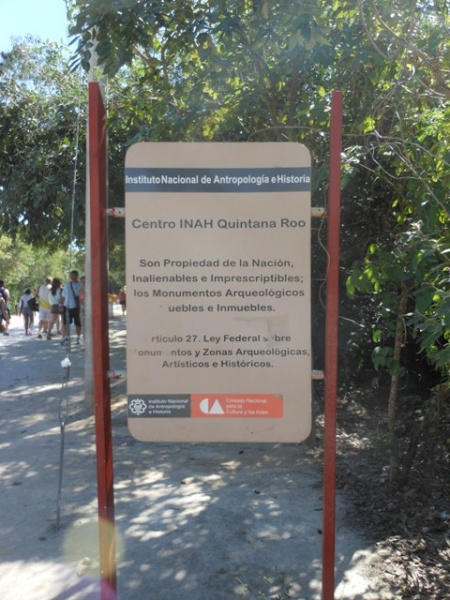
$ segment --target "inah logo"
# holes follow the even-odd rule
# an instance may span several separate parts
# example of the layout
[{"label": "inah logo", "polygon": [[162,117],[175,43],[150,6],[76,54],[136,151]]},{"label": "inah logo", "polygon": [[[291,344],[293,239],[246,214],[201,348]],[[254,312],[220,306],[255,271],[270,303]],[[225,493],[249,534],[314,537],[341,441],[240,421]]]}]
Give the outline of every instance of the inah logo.
[{"label": "inah logo", "polygon": [[140,398],[139,398],[131,400],[129,407],[129,408],[132,413],[138,416],[142,415],[143,414],[147,411],[147,405],[146,401]]}]

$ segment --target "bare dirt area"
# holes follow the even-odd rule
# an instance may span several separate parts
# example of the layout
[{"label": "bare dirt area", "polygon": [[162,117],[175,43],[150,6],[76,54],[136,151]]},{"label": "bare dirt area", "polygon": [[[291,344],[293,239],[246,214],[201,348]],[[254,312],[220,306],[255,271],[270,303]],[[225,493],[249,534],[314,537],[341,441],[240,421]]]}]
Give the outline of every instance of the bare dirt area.
[{"label": "bare dirt area", "polygon": [[[423,440],[415,438],[409,430],[408,442],[404,442],[404,457],[413,450],[414,458],[408,477],[402,484],[391,489],[389,483],[389,459],[387,435],[387,404],[388,390],[369,389],[352,390],[340,401],[338,440],[338,487],[345,492],[349,501],[347,519],[352,523],[361,527],[367,536],[373,540],[378,553],[383,559],[385,576],[398,590],[398,598],[416,600],[440,600],[450,597],[450,468],[447,457],[438,457],[427,448]],[[398,418],[400,437],[407,427],[400,410]],[[437,429],[431,436],[435,442],[439,433]],[[446,424],[440,423],[445,435]]]},{"label": "bare dirt area", "polygon": [[[320,600],[321,592],[323,510],[322,492],[321,423],[318,417],[317,445],[141,443],[133,439],[127,430],[124,379],[112,384],[115,519],[118,543],[117,562],[118,597],[122,600],[283,600]],[[5,600],[91,600],[99,598],[95,425],[84,401],[84,346],[64,349],[57,338],[50,341],[25,336],[17,318],[11,328],[11,335],[0,340],[1,389],[0,462],[2,489],[0,496],[0,599]],[[339,485],[336,515],[336,600],[373,600],[401,598],[439,598],[438,594],[415,596],[412,566],[419,560],[418,581],[430,580],[430,560],[437,577],[443,576],[437,546],[432,554],[431,538],[437,540],[436,522],[429,512],[422,535],[427,545],[423,550],[408,520],[402,521],[399,500],[386,498],[386,487],[378,481],[383,469],[382,453],[365,430],[364,422],[374,428],[372,417],[361,409],[361,415],[351,411],[351,403],[342,402],[339,435]],[[110,319],[111,368],[125,370],[126,319],[117,314]],[[70,360],[70,376],[66,381],[62,360]],[[396,522],[391,519],[388,502],[395,502]]]}]

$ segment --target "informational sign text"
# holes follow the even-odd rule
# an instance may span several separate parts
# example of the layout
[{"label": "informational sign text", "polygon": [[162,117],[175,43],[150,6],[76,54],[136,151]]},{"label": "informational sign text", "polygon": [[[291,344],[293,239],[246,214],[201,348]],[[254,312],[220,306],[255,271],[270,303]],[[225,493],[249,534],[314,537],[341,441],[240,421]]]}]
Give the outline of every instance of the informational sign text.
[{"label": "informational sign text", "polygon": [[126,198],[127,345],[128,422],[131,435],[143,441],[219,441],[300,442],[308,436],[311,427],[310,206],[311,173],[309,152],[303,145],[287,143],[142,143],[132,146],[127,153],[125,177]]}]

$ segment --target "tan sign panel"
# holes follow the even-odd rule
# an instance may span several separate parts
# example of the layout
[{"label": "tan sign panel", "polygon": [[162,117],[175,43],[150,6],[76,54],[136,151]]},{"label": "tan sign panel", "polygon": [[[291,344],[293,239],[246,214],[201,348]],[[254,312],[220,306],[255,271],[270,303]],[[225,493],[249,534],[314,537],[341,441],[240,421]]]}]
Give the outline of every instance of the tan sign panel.
[{"label": "tan sign panel", "polygon": [[129,148],[126,160],[127,366],[128,422],[131,435],[142,441],[219,441],[300,442],[309,435],[311,422],[310,225],[310,155],[303,145],[287,143],[140,143]]}]

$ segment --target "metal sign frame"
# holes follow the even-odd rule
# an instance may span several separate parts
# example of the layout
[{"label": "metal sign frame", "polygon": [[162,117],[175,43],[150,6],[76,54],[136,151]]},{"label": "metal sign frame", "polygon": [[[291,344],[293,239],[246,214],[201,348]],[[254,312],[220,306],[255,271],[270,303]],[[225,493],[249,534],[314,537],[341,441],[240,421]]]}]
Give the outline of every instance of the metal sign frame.
[{"label": "metal sign frame", "polygon": [[[106,206],[107,177],[106,172],[106,135],[105,112],[98,82],[90,82],[89,87],[89,144],[90,212],[92,222],[91,239],[92,278],[91,299],[96,312],[93,316],[94,373],[95,385],[95,420],[97,459],[98,504],[100,548],[101,600],[115,600],[117,596],[114,520],[113,469],[112,436],[109,379],[108,308],[107,303],[107,251],[106,224],[107,216],[113,213]],[[332,96],[331,119],[329,193],[328,222],[328,246],[329,264],[327,280],[325,383],[324,490],[323,548],[322,561],[322,600],[334,600],[335,535],[336,455],[336,419],[338,355],[339,248],[340,232],[340,188],[342,117],[342,92],[334,91]],[[118,209],[117,213],[124,217],[123,211]]]}]

